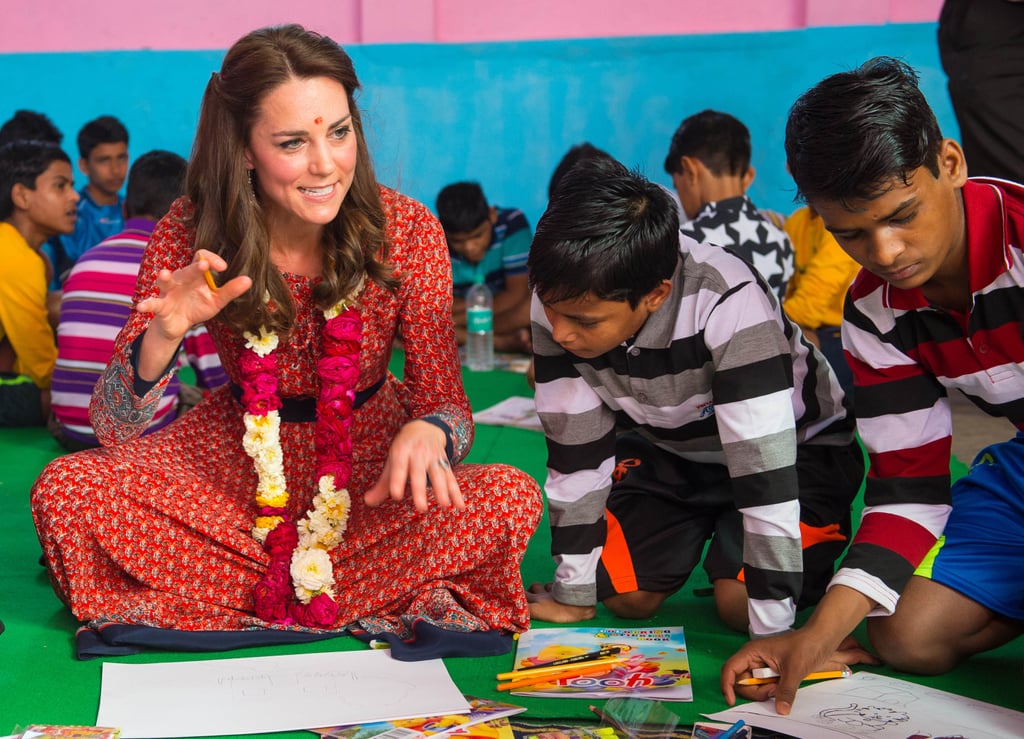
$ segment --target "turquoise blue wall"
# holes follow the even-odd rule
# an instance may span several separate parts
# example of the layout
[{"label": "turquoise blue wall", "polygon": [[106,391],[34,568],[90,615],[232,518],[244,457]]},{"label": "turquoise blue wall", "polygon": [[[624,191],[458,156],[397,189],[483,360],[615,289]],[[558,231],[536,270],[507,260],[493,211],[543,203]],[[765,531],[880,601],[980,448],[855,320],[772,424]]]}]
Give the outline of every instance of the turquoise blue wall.
[{"label": "turquoise blue wall", "polygon": [[[371,45],[347,47],[364,85],[362,102],[379,179],[431,205],[439,188],[456,179],[479,179],[493,203],[522,207],[534,223],[544,209],[549,174],[567,147],[586,139],[662,183],[671,185],[661,166],[673,131],[683,117],[707,107],[728,111],[744,121],[752,132],[756,178],[751,194],[758,205],[788,212],[793,209],[793,189],[784,167],[783,139],[786,111],[798,95],[826,75],[853,67],[873,55],[886,54],[901,57],[921,72],[922,86],[948,136],[958,135],[935,45],[935,24],[901,24],[884,26],[825,28],[766,33],[477,44]],[[105,112],[119,116],[130,129],[132,156],[159,146],[188,156],[202,90],[223,52],[136,52],[0,55],[0,79],[7,80],[0,102],[0,121],[22,106],[48,113],[65,133],[65,148],[76,158],[74,138],[81,123]]]}]

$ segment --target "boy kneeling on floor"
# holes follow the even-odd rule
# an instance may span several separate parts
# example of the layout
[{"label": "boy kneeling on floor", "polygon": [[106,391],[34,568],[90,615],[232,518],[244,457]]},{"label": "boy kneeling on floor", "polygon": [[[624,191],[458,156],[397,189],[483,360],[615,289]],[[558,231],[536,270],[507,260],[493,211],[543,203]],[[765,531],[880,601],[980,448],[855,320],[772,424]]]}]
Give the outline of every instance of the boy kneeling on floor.
[{"label": "boy kneeling on floor", "polygon": [[549,456],[546,488],[556,569],[552,585],[531,585],[531,616],[540,621],[573,622],[593,617],[598,600],[619,617],[648,618],[685,582],[711,539],[704,566],[713,584],[718,614],[731,627],[761,637],[791,629],[797,609],[817,603],[850,536],[850,507],[863,479],[863,457],[853,433],[854,421],[829,363],[782,313],[772,290],[754,268],[728,250],[698,243],[680,233],[676,206],[664,190],[612,160],[582,161],[565,177],[537,227],[529,256],[537,409],[544,424]]}]

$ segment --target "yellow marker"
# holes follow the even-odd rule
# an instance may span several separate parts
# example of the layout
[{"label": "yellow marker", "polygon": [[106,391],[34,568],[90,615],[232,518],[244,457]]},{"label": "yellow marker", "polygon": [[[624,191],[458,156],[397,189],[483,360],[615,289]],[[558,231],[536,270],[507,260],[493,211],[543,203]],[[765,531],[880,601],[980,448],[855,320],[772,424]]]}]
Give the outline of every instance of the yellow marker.
[{"label": "yellow marker", "polygon": [[599,659],[595,659],[565,663],[555,664],[548,666],[539,666],[497,674],[497,680],[508,680],[525,679],[530,677],[555,674],[578,668],[585,668],[617,665],[626,659],[626,655],[620,654]]},{"label": "yellow marker", "polygon": [[560,680],[606,673],[609,668],[608,664],[597,666],[595,662],[563,666],[560,671],[545,675],[536,675],[536,670],[530,672],[534,675],[528,679],[519,679],[497,685],[497,691],[503,691],[518,690],[525,687],[530,687]]},{"label": "yellow marker", "polygon": [[204,270],[203,275],[211,291],[215,293],[218,291],[218,287],[215,282],[210,270]]},{"label": "yellow marker", "polygon": [[[804,677],[802,681],[807,681],[833,679],[850,677],[853,673],[849,668],[841,670],[813,672]],[[769,677],[745,678],[737,681],[736,685],[759,685],[777,683],[780,679],[778,675]]]}]

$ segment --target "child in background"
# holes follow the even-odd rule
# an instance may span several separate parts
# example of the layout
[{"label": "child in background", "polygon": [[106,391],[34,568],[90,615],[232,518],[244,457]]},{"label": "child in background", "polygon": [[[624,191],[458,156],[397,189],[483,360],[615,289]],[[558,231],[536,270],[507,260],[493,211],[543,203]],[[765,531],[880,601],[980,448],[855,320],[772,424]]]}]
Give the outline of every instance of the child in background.
[{"label": "child in background", "polygon": [[843,305],[847,290],[860,269],[860,265],[845,253],[825,227],[820,216],[808,206],[796,210],[786,221],[785,229],[794,247],[795,272],[789,282],[783,309],[789,318],[799,325],[805,334],[822,352],[833,368],[846,394],[852,398],[853,384],[852,372],[843,351],[841,333]]},{"label": "child in background", "polygon": [[0,426],[42,425],[50,412],[50,383],[57,351],[47,312],[46,265],[39,248],[53,235],[70,233],[75,227],[77,195],[74,189],[70,159],[56,143],[18,140],[0,147],[0,250],[3,254],[0,264]]},{"label": "child in background", "polygon": [[663,168],[671,177],[687,220],[681,226],[684,233],[697,241],[731,248],[761,273],[772,288],[780,302],[784,298],[788,281],[794,271],[793,249],[788,236],[757,208],[746,194],[756,172],[750,165],[751,147],[749,131],[744,124],[731,115],[711,110],[705,110],[683,120],[673,136]]},{"label": "child in background", "polygon": [[553,198],[558,185],[567,172],[580,161],[593,158],[614,159],[610,154],[588,142],[582,142],[570,147],[559,161],[551,175],[548,187],[548,200]]},{"label": "child in background", "polygon": [[[968,166],[959,143],[944,137],[911,68],[892,58],[877,58],[852,71],[831,75],[802,95],[791,109],[786,131],[787,162],[800,194],[821,217],[842,248],[863,267],[850,289],[844,308],[843,342],[854,373],[859,434],[870,456],[863,517],[850,549],[824,597],[805,625],[792,633],[747,645],[723,665],[720,686],[731,704],[739,691],[733,683],[753,668],[769,665],[782,676],[769,690],[741,690],[747,698],[775,698],[777,711],[788,714],[803,676],[826,665],[862,659],[839,651],[853,646],[848,636],[867,615],[869,640],[887,666],[910,672],[939,675],[968,657],[1009,642],[1024,631],[1024,434],[1024,335],[1024,187],[1005,180],[967,179]],[[1018,430],[1016,437],[981,450],[967,476],[950,485],[952,417],[948,392],[959,391],[987,413],[1007,418]]]},{"label": "child in background", "polygon": [[[125,230],[102,241],[82,255],[65,281],[58,335],[58,354],[51,387],[53,416],[49,425],[51,433],[66,450],[75,451],[100,445],[89,420],[88,409],[94,388],[114,352],[114,339],[129,317],[139,268],[147,244],[158,220],[163,217],[175,199],[182,195],[187,164],[183,158],[173,152],[154,150],[139,157],[131,167],[124,204]],[[187,332],[183,345],[184,353],[195,372],[198,387],[208,391],[228,381],[214,345],[204,326],[200,325]],[[182,409],[182,384],[176,374],[170,378],[145,433],[150,433],[169,424]]]},{"label": "child in background", "polygon": [[553,586],[531,585],[531,617],[544,621],[570,622],[593,618],[598,600],[620,618],[648,618],[686,581],[711,539],[704,565],[714,586],[717,612],[729,626],[758,637],[791,629],[797,609],[818,602],[850,535],[850,506],[863,477],[863,459],[838,382],[827,363],[782,314],[770,289],[752,267],[732,252],[681,236],[675,205],[664,190],[611,160],[593,159],[578,163],[564,177],[537,228],[529,256],[536,379],[536,405],[548,439],[547,494],[557,568]]},{"label": "child in background", "polygon": [[48,116],[39,112],[22,109],[18,111],[0,127],[0,146],[18,140],[28,140],[49,141],[58,145],[62,143],[63,135]]},{"label": "child in background", "polygon": [[458,343],[463,346],[466,341],[466,317],[465,295],[481,275],[493,294],[493,325],[495,351],[530,352],[530,296],[526,271],[526,263],[531,237],[530,226],[521,210],[509,208],[499,208],[489,205],[479,184],[472,182],[458,182],[447,186],[440,191],[436,204],[437,214],[445,233],[451,256],[454,300],[453,313]]},{"label": "child in background", "polygon": [[[47,115],[35,111],[20,109],[0,127],[0,147],[13,141],[25,140],[48,141],[58,145],[62,144],[63,134]],[[41,246],[40,253],[45,262],[47,285],[56,285],[56,273],[53,260],[55,255],[61,252],[60,236],[54,236]],[[58,289],[50,289],[47,295],[47,310],[51,326],[55,330],[58,325],[61,295]]]},{"label": "child in background", "polygon": [[104,239],[121,231],[124,225],[123,197],[119,194],[128,173],[128,132],[119,120],[109,115],[100,117],[85,124],[78,133],[77,142],[80,155],[78,167],[87,178],[87,182],[80,192],[78,221],[73,234],[60,238],[63,254],[57,255],[54,262],[58,280],[62,283],[71,267],[85,251]]},{"label": "child in background", "polygon": [[[549,201],[553,196],[558,184],[567,172],[578,162],[584,159],[596,158],[615,159],[609,153],[592,145],[588,141],[573,146],[565,153],[553,172],[549,181],[548,194]],[[677,194],[674,190],[666,187],[665,191],[669,194],[677,208],[681,222],[685,218]]]}]

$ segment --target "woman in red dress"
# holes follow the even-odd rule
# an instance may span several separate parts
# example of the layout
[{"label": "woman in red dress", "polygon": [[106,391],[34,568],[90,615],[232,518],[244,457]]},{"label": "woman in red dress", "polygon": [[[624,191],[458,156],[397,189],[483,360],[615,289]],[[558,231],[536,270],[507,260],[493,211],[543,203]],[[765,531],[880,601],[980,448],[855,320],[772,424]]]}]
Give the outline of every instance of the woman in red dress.
[{"label": "woman in red dress", "polygon": [[[117,340],[115,353],[94,394],[90,415],[103,448],[58,458],[43,471],[32,491],[32,510],[55,590],[77,618],[92,627],[129,624],[193,632],[255,630],[322,633],[351,628],[412,639],[417,623],[457,632],[518,632],[528,627],[528,612],[518,567],[541,512],[540,488],[527,474],[505,465],[460,465],[473,437],[470,407],[463,389],[451,316],[451,276],[444,234],[426,207],[376,183],[353,94],[359,87],[350,59],[334,42],[295,25],[257,30],[236,42],[206,88],[184,196],[158,225],[141,266],[134,311]],[[205,321],[231,381],[161,433],[140,437],[170,376],[186,329]],[[347,491],[341,524],[318,540],[303,539],[303,532],[317,531],[324,470]],[[346,386],[322,382],[325,355],[350,356],[355,370]],[[330,343],[324,327],[341,308],[356,321],[355,341]],[[391,348],[399,331],[406,351],[403,381],[387,372]],[[254,420],[280,417],[276,436],[246,431]],[[254,592],[270,599],[271,607],[254,607]],[[300,561],[309,550],[322,557]]]}]

